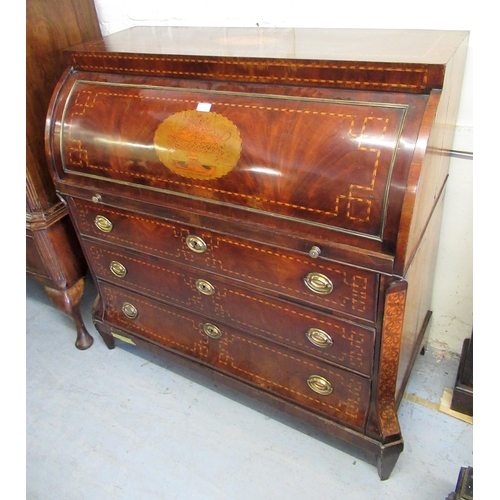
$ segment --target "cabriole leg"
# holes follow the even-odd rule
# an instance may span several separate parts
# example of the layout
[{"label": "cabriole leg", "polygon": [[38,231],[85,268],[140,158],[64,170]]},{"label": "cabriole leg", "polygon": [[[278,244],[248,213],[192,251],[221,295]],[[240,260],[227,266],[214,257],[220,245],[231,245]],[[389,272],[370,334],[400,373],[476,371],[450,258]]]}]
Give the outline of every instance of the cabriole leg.
[{"label": "cabriole leg", "polygon": [[84,279],[82,278],[71,287],[65,290],[59,290],[49,287],[45,287],[46,292],[56,307],[71,318],[75,324],[77,332],[77,336],[75,344],[78,349],[83,350],[88,349],[93,343],[93,338],[88,332],[85,326],[81,315],[80,304],[84,289]]}]

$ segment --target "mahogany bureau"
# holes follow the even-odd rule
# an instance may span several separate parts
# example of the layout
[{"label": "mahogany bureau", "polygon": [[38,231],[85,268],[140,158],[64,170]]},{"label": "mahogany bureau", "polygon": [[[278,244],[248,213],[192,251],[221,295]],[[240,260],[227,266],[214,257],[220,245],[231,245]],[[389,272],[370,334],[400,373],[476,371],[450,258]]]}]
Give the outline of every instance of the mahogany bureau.
[{"label": "mahogany bureau", "polygon": [[468,32],[300,29],[136,27],[66,50],[67,69],[54,91],[46,125],[46,149],[57,190],[66,202],[99,292],[92,311],[95,326],[110,349],[118,339],[178,360],[317,428],[338,443],[346,443],[377,463],[380,479],[388,478],[404,445],[396,411],[414,360],[424,341],[448,165],[467,48]]}]

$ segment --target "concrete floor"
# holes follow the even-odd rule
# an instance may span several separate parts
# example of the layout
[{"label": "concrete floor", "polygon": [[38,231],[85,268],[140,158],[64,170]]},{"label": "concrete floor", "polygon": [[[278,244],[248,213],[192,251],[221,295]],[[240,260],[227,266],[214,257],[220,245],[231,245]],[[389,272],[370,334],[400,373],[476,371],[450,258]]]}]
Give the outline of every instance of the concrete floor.
[{"label": "concrete floor", "polygon": [[[53,307],[42,286],[29,278],[26,283],[26,498],[30,500],[176,500],[219,500],[330,499],[367,500],[392,499],[403,500],[422,499],[443,500],[454,490],[460,468],[472,465],[472,425],[408,399],[403,400],[398,413],[406,445],[389,480],[380,482],[375,467],[324,443],[311,431],[222,387],[119,341],[115,350],[108,350],[92,324],[90,314],[95,288],[89,277],[82,305],[84,320],[96,341],[88,351],[78,351],[74,346],[75,333],[72,322]],[[452,389],[458,366],[458,357],[429,349],[425,356],[419,356],[406,392],[438,404],[445,386]]]}]

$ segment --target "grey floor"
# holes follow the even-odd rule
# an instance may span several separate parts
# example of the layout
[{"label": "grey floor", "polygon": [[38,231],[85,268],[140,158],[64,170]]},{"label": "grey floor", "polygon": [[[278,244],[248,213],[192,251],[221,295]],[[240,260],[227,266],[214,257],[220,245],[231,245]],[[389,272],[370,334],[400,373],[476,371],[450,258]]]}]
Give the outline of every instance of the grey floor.
[{"label": "grey floor", "polygon": [[[326,444],[311,431],[202,378],[120,342],[115,350],[108,350],[92,325],[90,311],[95,292],[92,281],[88,278],[82,307],[85,322],[96,341],[88,351],[79,351],[73,346],[75,334],[72,322],[55,309],[39,283],[28,279],[26,285],[26,498],[45,500],[155,499],[176,500],[360,499],[443,500],[454,490],[460,468],[472,465],[473,425],[404,398],[398,412],[406,445],[389,480],[380,482],[375,467]],[[438,403],[445,387],[452,387],[458,367],[457,356],[429,349],[425,356],[419,356],[406,392],[427,401]]]}]

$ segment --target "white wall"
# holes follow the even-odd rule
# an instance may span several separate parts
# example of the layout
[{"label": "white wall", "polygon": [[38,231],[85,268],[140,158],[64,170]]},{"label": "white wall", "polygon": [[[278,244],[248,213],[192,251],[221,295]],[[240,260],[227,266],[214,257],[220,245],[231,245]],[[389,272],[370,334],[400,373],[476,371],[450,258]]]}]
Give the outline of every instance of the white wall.
[{"label": "white wall", "polygon": [[[254,0],[250,2],[237,2],[226,0],[171,2],[163,0],[95,0],[102,32],[106,35],[137,25],[200,26],[245,26],[371,28],[443,29],[470,30],[469,50],[458,119],[458,126],[454,148],[460,151],[472,152],[472,64],[475,30],[473,26],[474,18],[470,11],[449,0],[424,0],[404,6],[401,0],[387,0],[383,3],[363,0],[352,3],[329,0],[302,2],[293,1],[273,3],[268,0]],[[472,325],[473,302],[472,295],[472,159],[452,158],[443,218],[443,226],[439,248],[432,307],[433,313],[429,333],[429,344],[457,353],[461,351],[463,339],[470,336]]]}]

